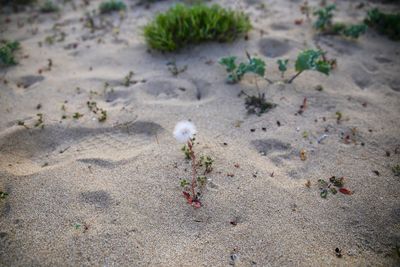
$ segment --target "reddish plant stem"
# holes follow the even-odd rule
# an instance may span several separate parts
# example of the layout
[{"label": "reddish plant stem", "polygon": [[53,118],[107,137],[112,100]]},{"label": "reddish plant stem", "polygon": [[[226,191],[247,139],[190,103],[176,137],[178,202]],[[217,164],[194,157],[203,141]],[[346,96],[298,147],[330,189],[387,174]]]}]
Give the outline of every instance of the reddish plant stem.
[{"label": "reddish plant stem", "polygon": [[192,140],[189,140],[188,142],[188,146],[190,155],[192,162],[192,177],[191,188],[192,194],[194,201],[197,197],[197,196],[195,192],[196,182],[197,171],[196,170],[196,162],[195,155],[193,149],[193,145]]}]

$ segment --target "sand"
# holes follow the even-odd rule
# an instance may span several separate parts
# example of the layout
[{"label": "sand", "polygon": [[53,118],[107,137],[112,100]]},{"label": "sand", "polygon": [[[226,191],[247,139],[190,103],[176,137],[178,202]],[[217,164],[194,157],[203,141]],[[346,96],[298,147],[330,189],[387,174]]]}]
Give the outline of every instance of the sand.
[{"label": "sand", "polygon": [[[247,40],[241,39],[229,44],[207,43],[186,48],[177,53],[161,53],[147,49],[140,30],[156,13],[167,9],[173,1],[153,3],[148,9],[132,0],[123,20],[116,14],[102,16],[104,27],[93,32],[83,26],[85,13],[98,7],[99,1],[92,1],[85,7],[80,0],[63,4],[60,14],[41,14],[33,10],[11,14],[5,9],[0,17],[2,38],[19,40],[23,46],[18,56],[18,66],[0,69],[0,191],[10,194],[0,201],[0,266],[352,266],[398,266],[400,239],[400,178],[393,175],[391,167],[400,163],[400,65],[400,45],[370,30],[356,42],[330,36],[316,36],[310,24],[295,25],[294,20],[304,18],[298,7],[302,1],[215,1],[226,7],[241,9],[250,15],[254,27]],[[266,60],[268,77],[276,81],[280,76],[275,63],[278,58],[290,58],[292,63],[299,51],[315,47],[316,43],[328,52],[327,56],[337,59],[338,66],[329,77],[313,72],[304,73],[291,84],[259,84],[269,100],[278,106],[262,116],[248,115],[239,92],[257,93],[251,76],[238,84],[225,84],[226,71],[217,62],[222,56],[235,55],[245,61],[245,50]],[[196,153],[211,156],[215,161],[202,201],[203,207],[196,209],[185,203],[179,179],[190,179],[190,162],[186,161],[172,133],[175,123],[189,119],[198,127]],[[337,19],[350,22],[361,21],[367,9],[377,6],[385,10],[399,10],[397,6],[364,1],[335,1],[338,6]],[[317,180],[334,176],[345,176],[345,185],[353,194],[329,194],[325,200],[321,196]],[[96,101],[98,107],[107,111],[107,120],[100,123],[87,106],[86,101]],[[168,69],[167,63],[173,60],[180,69],[187,65],[187,70],[175,76]],[[34,128],[38,112],[43,114],[44,128]],[[124,86],[124,77],[132,70],[134,83]],[[295,114],[306,97],[308,106],[302,114]],[[56,35],[53,45],[46,43],[45,38]],[[78,119],[71,118],[76,111],[84,116]],[[299,158],[302,150],[306,151],[306,161]],[[335,119],[338,111],[343,115],[340,123]],[[16,125],[23,120],[29,129]],[[335,248],[341,249],[342,258],[336,255]],[[94,15],[96,25],[100,25],[99,15]],[[351,139],[348,143],[342,137],[351,134]],[[121,25],[118,36],[113,28]],[[326,138],[318,144],[318,139],[325,134]],[[314,90],[320,84],[324,91]],[[365,4],[362,8],[355,8],[361,2]],[[48,59],[53,61],[48,71]]]}]

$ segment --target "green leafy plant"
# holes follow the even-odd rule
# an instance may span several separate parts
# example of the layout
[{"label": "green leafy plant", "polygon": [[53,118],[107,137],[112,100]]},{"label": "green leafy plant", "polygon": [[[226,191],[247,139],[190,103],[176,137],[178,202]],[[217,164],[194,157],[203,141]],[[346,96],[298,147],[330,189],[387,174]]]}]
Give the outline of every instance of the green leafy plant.
[{"label": "green leafy plant", "polygon": [[204,174],[209,173],[211,172],[213,168],[212,165],[214,161],[210,156],[204,156],[204,155],[200,157],[200,161],[199,165],[205,167]]},{"label": "green leafy plant", "polygon": [[226,67],[226,71],[229,73],[227,79],[227,83],[235,83],[239,82],[246,73],[252,73],[264,78],[265,72],[265,68],[266,64],[262,59],[256,58],[252,58],[247,52],[248,63],[243,63],[243,62],[236,66],[236,57],[229,57],[221,58],[219,62],[222,65]]},{"label": "green leafy plant", "polygon": [[230,42],[237,38],[251,29],[249,18],[242,13],[224,9],[218,5],[208,6],[200,4],[189,6],[178,4],[163,13],[158,14],[155,19],[144,27],[144,36],[148,45],[152,48],[162,51],[175,51],[189,44],[195,44],[206,41]]},{"label": "green leafy plant", "polygon": [[329,74],[331,70],[331,64],[325,60],[323,59],[324,52],[320,50],[314,50],[310,49],[304,51],[299,54],[295,63],[295,69],[297,72],[292,78],[287,81],[287,83],[292,83],[294,79],[298,77],[301,73],[307,70],[317,71],[326,75],[330,75]]},{"label": "green leafy plant", "polygon": [[102,2],[99,7],[100,13],[103,14],[110,13],[116,11],[122,11],[127,9],[126,5],[124,2],[116,0],[111,0],[103,2]]},{"label": "green leafy plant", "polygon": [[328,29],[326,28],[330,28],[332,24],[333,12],[336,8],[336,6],[334,3],[323,8],[317,10],[313,13],[316,17],[317,15],[317,19],[314,23],[314,27],[317,29],[322,31]]},{"label": "green leafy plant", "polygon": [[17,63],[14,57],[14,52],[18,50],[20,47],[20,46],[19,42],[15,41],[11,41],[3,40],[4,41],[0,41],[0,65],[3,65],[8,66],[17,64]]},{"label": "green leafy plant", "polygon": [[42,5],[40,8],[40,11],[43,13],[48,13],[57,12],[59,11],[59,7],[52,1],[50,0],[46,0]]},{"label": "green leafy plant", "polygon": [[317,19],[314,23],[314,28],[326,34],[330,34],[341,35],[350,38],[356,39],[360,36],[365,33],[367,29],[367,25],[363,23],[351,25],[349,25],[342,23],[333,23],[332,21],[333,17],[333,13],[336,8],[336,4],[332,4],[317,10],[313,13],[316,17],[317,15]]},{"label": "green leafy plant", "polygon": [[283,59],[278,59],[277,62],[279,71],[281,72],[281,76],[282,78],[284,77],[284,73],[287,71],[287,67],[289,60],[290,59],[281,60]]},{"label": "green leafy plant", "polygon": [[391,14],[382,12],[376,8],[369,11],[368,12],[366,17],[364,21],[367,25],[375,29],[380,33],[386,35],[393,40],[400,40],[400,13],[395,13]]}]

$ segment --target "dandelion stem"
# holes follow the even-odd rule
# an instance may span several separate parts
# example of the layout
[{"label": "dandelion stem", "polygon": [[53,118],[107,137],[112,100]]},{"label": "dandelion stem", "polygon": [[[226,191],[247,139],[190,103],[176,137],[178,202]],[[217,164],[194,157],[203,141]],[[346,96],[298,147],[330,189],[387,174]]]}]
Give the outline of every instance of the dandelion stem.
[{"label": "dandelion stem", "polygon": [[191,189],[194,201],[197,197],[197,196],[195,192],[196,182],[197,171],[196,170],[196,163],[195,154],[193,150],[193,145],[192,140],[189,140],[188,142],[188,146],[190,155],[192,162],[192,176]]}]

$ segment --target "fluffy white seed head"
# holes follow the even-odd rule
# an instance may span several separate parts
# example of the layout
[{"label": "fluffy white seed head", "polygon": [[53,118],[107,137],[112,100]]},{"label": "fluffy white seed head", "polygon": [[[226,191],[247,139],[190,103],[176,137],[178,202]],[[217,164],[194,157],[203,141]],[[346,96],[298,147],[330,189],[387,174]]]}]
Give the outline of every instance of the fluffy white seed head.
[{"label": "fluffy white seed head", "polygon": [[188,121],[180,121],[175,126],[173,134],[177,141],[181,143],[185,143],[192,139],[196,133],[196,128],[194,124]]}]

